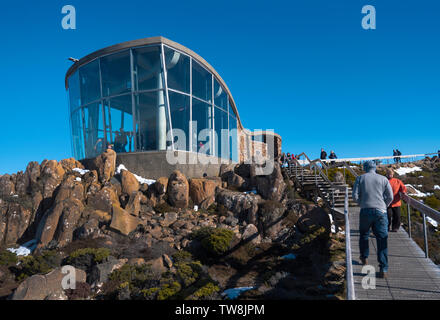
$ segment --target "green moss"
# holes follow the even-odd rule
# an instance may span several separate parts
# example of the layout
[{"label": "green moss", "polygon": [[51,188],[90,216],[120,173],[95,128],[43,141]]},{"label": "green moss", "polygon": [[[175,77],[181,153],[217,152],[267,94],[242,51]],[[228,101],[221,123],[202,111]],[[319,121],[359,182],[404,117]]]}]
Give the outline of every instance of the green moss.
[{"label": "green moss", "polygon": [[172,257],[175,263],[180,262],[188,262],[192,260],[192,254],[189,252],[184,250],[180,250],[173,254]]},{"label": "green moss", "polygon": [[0,265],[3,265],[8,267],[11,266],[16,265],[18,261],[18,258],[16,254],[11,252],[7,250],[4,250],[0,251]]},{"label": "green moss", "polygon": [[177,294],[181,289],[181,286],[179,282],[175,281],[170,284],[166,284],[162,287],[158,293],[157,298],[159,300],[166,300]]},{"label": "green moss", "polygon": [[424,199],[425,204],[432,208],[436,210],[440,210],[440,200],[438,199],[433,195],[429,196]]},{"label": "green moss", "polygon": [[154,208],[154,210],[158,213],[162,213],[171,212],[175,210],[166,202],[164,202],[157,204]]},{"label": "green moss", "polygon": [[199,298],[206,298],[211,296],[216,293],[220,291],[220,289],[218,286],[211,282],[208,283],[194,292],[194,297]]},{"label": "green moss", "polygon": [[186,286],[190,286],[192,284],[200,277],[202,270],[202,266],[200,262],[198,261],[194,261],[192,262],[179,262],[175,263],[176,273],[177,276],[181,283],[182,283]]},{"label": "green moss", "polygon": [[141,290],[141,293],[145,299],[150,300],[155,299],[160,289],[159,287],[154,287],[150,288]]},{"label": "green moss", "polygon": [[37,256],[35,257],[30,255],[20,258],[20,262],[19,266],[15,271],[17,281],[21,281],[31,276],[38,274],[46,274],[50,272],[53,268],[44,258],[43,256]]},{"label": "green moss", "polygon": [[200,241],[203,247],[208,253],[216,255],[221,255],[225,253],[229,248],[233,238],[234,234],[233,232],[227,229],[221,228],[203,227],[192,233],[192,238],[196,239]]},{"label": "green moss", "polygon": [[81,248],[71,253],[67,260],[68,264],[73,262],[73,260],[74,260],[81,257],[82,256],[89,255],[93,256],[93,261],[96,263],[100,263],[106,259],[110,254],[110,250],[106,248]]},{"label": "green moss", "polygon": [[118,269],[112,272],[109,276],[109,280],[113,281],[119,284],[127,283],[130,289],[137,288],[143,288],[148,282],[154,278],[154,276],[150,265],[139,265],[141,266],[127,264]]}]

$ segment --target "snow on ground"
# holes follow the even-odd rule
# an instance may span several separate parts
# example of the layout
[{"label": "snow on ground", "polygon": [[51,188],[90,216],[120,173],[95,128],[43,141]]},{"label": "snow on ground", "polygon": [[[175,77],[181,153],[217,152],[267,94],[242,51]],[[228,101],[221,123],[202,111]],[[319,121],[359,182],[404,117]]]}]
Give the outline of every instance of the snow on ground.
[{"label": "snow on ground", "polygon": [[285,255],[280,258],[287,260],[292,260],[296,259],[296,255],[292,253]]},{"label": "snow on ground", "polygon": [[436,228],[438,227],[438,222],[431,218],[427,216],[426,217],[427,221]]},{"label": "snow on ground", "polygon": [[76,168],[72,169],[72,170],[81,174],[82,175],[86,174],[85,173],[89,172],[89,170],[77,168]]},{"label": "snow on ground", "polygon": [[405,175],[405,174],[414,172],[418,171],[422,171],[423,170],[419,167],[416,166],[412,168],[407,167],[403,167],[393,170],[400,175]]},{"label": "snow on ground", "polygon": [[[141,184],[145,184],[150,185],[156,182],[156,180],[148,179],[141,177],[133,173],[132,173],[138,181]],[[122,164],[121,164],[117,167],[116,172],[118,174],[120,174],[122,170],[130,171]]]},{"label": "snow on ground", "polygon": [[229,299],[235,299],[243,292],[254,289],[254,287],[239,287],[237,288],[233,288],[225,290],[222,294],[222,296],[226,296]]},{"label": "snow on ground", "polygon": [[74,179],[79,182],[83,181],[82,180],[81,178],[77,177]]},{"label": "snow on ground", "polygon": [[424,193],[420,191],[410,184],[407,184],[404,186],[409,187],[413,190],[414,190],[414,193],[410,193],[410,190],[408,190],[408,195],[411,196],[422,197],[426,197],[432,194],[428,193]]},{"label": "snow on ground", "polygon": [[18,256],[27,256],[32,253],[33,249],[34,251],[37,245],[37,240],[33,239],[17,248],[8,248],[7,250],[11,252],[16,254]]},{"label": "snow on ground", "polygon": [[440,190],[440,186],[438,185],[434,185],[434,190]]}]

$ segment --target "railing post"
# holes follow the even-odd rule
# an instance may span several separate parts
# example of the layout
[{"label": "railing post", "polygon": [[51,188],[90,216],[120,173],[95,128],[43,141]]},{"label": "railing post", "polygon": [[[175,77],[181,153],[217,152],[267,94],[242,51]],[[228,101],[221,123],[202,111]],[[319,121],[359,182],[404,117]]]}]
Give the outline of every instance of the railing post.
[{"label": "railing post", "polygon": [[426,217],[427,216],[423,213],[422,212],[423,216],[423,226],[424,238],[425,254],[425,258],[428,258],[429,256],[428,240],[427,235]]},{"label": "railing post", "polygon": [[408,232],[410,239],[411,237],[411,208],[408,200],[407,205],[407,211],[408,219],[407,217],[408,221]]},{"label": "railing post", "polygon": [[316,187],[318,185],[317,181],[316,166],[314,166],[314,170],[315,182]]},{"label": "railing post", "polygon": [[332,192],[331,190],[332,194],[332,208],[334,211],[335,206],[334,193],[334,188],[333,187],[331,188]]},{"label": "railing post", "polygon": [[353,274],[352,259],[351,244],[350,227],[348,207],[348,186],[346,186],[345,189],[344,213],[345,219],[345,223],[346,257],[346,274],[347,288],[347,292],[346,296],[347,300],[354,300],[356,299],[355,295],[354,284]]}]

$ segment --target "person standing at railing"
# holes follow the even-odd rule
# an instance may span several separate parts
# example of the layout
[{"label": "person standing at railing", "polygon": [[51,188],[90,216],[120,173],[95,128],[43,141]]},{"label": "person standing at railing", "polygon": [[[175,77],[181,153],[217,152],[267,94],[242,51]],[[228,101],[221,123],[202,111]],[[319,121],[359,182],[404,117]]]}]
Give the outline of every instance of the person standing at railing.
[{"label": "person standing at railing", "polygon": [[394,162],[397,163],[398,162],[397,153],[395,149],[393,149]]},{"label": "person standing at railing", "polygon": [[[331,152],[329,156],[329,159],[337,159],[337,157],[333,150],[331,150]],[[331,164],[334,164],[335,162],[336,161],[331,161]]]},{"label": "person standing at railing", "polygon": [[407,193],[407,188],[400,179],[394,178],[394,172],[392,168],[388,168],[386,174],[393,191],[393,200],[387,210],[388,214],[388,230],[392,232],[397,232],[400,227],[401,222],[400,221],[401,212],[400,207],[401,207],[400,192]]},{"label": "person standing at railing", "polygon": [[320,159],[323,160],[327,158],[327,154],[324,150],[323,147],[321,150]]},{"label": "person standing at railing", "polygon": [[361,263],[364,265],[368,264],[367,260],[369,255],[369,241],[370,229],[372,229],[377,241],[377,258],[379,263],[380,269],[379,277],[386,278],[388,270],[388,249],[387,245],[388,235],[388,224],[387,209],[393,200],[393,191],[387,178],[376,173],[376,164],[372,161],[366,161],[363,166],[366,173],[357,177],[353,188],[352,197],[360,205],[360,222],[359,226],[360,236],[359,240],[360,256]]},{"label": "person standing at railing", "polygon": [[396,151],[396,152],[398,156],[397,158],[397,162],[400,163],[401,163],[401,158],[399,156],[403,155],[402,154],[397,148]]}]

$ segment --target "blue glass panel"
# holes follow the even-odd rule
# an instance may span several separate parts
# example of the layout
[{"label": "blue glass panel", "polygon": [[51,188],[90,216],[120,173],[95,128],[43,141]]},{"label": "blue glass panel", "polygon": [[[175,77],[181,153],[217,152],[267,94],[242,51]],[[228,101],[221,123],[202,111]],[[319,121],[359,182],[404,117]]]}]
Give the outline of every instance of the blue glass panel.
[{"label": "blue glass panel", "polygon": [[171,118],[172,122],[173,134],[177,136],[175,129],[181,129],[185,134],[185,141],[177,141],[176,137],[175,146],[175,150],[189,150],[189,139],[190,135],[189,133],[190,111],[190,100],[189,96],[173,92],[169,92]]},{"label": "blue glass panel", "polygon": [[[212,149],[212,106],[197,99],[193,98],[192,105],[192,121],[193,125],[192,132],[193,136],[192,143],[192,151],[201,152],[201,149],[205,150],[209,150],[209,152],[202,152],[208,154],[213,154]],[[208,134],[202,134],[207,131],[201,132],[205,129],[211,129],[211,132]]]},{"label": "blue glass panel", "polygon": [[79,69],[80,87],[81,95],[81,104],[83,105],[96,100],[100,99],[100,89],[99,64],[98,59],[94,61],[89,63],[83,66]]},{"label": "blue glass panel", "polygon": [[238,162],[238,144],[237,125],[237,121],[235,117],[229,116],[229,135],[230,155],[230,159],[233,161]]},{"label": "blue glass panel", "polygon": [[212,77],[210,73],[194,60],[193,59],[192,66],[192,91],[193,95],[197,97],[206,101],[211,102],[212,98]]},{"label": "blue glass panel", "polygon": [[228,110],[228,96],[226,93],[225,89],[215,80],[214,83],[214,101],[215,105],[221,108],[226,111]]},{"label": "blue glass panel", "polygon": [[163,88],[162,80],[161,57],[160,53],[161,49],[160,46],[150,46],[145,48],[133,49],[134,66],[135,88],[136,91]]},{"label": "blue glass panel", "polygon": [[228,127],[228,113],[219,108],[215,107],[214,109],[215,129],[215,139],[216,143],[215,150],[215,155],[218,157],[229,159],[229,150]]},{"label": "blue glass panel", "polygon": [[84,159],[84,140],[82,114],[82,109],[78,109],[72,113],[71,116],[72,141],[73,151],[74,157],[77,159]]},{"label": "blue glass panel", "polygon": [[166,62],[168,87],[172,89],[178,90],[186,93],[190,93],[190,61],[189,57],[182,54],[166,47],[164,49]]},{"label": "blue glass panel", "polygon": [[81,102],[79,78],[78,72],[76,72],[70,76],[68,80],[69,99],[70,111],[71,112],[73,111],[81,105]]},{"label": "blue glass panel", "polygon": [[85,138],[86,143],[85,158],[91,158],[95,157],[100,154],[106,150],[106,144],[103,127],[104,123],[102,111],[102,105],[99,103],[93,103],[83,108],[84,112]]},{"label": "blue glass panel", "polygon": [[103,96],[107,96],[120,94],[130,92],[131,90],[130,56],[129,50],[124,52],[110,55],[101,58],[101,68],[102,82]]}]

